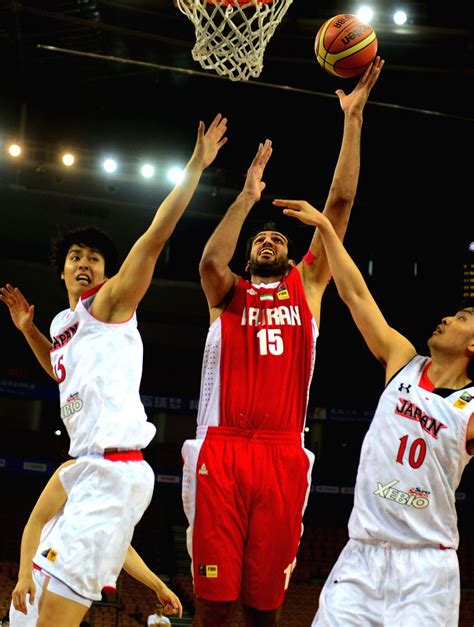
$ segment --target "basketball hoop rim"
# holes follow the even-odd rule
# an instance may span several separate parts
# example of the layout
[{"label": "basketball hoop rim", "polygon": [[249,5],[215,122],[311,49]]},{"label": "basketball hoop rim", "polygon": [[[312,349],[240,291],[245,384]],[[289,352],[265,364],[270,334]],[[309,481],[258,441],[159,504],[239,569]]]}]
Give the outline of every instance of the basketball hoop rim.
[{"label": "basketball hoop rim", "polygon": [[192,1],[203,2],[212,5],[233,6],[254,5],[254,6],[259,5],[273,4],[274,0],[190,0]]}]

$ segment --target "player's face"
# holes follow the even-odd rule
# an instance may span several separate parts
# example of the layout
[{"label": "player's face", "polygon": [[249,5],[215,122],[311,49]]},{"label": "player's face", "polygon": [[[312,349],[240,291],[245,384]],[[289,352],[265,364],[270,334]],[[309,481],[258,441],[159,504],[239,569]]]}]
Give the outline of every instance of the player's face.
[{"label": "player's face", "polygon": [[82,295],[82,293],[103,282],[105,278],[105,261],[103,255],[98,251],[89,247],[73,244],[70,248],[66,257],[64,268],[62,275],[68,294],[78,297]]},{"label": "player's face", "polygon": [[280,233],[275,231],[262,231],[254,238],[251,249],[249,266],[252,275],[261,276],[276,276],[285,273],[288,267],[288,241],[286,237]]},{"label": "player's face", "polygon": [[468,346],[472,346],[474,351],[474,307],[468,307],[459,311],[453,316],[444,317],[428,341],[429,348],[442,349],[451,352],[455,355],[464,352]]}]

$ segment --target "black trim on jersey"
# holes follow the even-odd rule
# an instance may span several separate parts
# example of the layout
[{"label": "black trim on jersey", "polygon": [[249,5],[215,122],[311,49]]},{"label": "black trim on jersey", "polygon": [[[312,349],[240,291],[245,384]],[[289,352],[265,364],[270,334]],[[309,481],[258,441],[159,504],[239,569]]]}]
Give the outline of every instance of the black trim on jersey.
[{"label": "black trim on jersey", "polygon": [[[448,397],[455,392],[459,392],[460,391],[474,386],[474,382],[470,380],[470,382],[461,388],[457,389],[443,388],[434,388],[430,393],[436,394],[444,398]],[[416,357],[421,355],[415,355],[403,366],[395,373],[387,383],[385,389],[397,375]]]},{"label": "black trim on jersey", "polygon": [[445,398],[451,395],[452,393],[460,391],[473,386],[474,382],[470,381],[467,385],[462,387],[462,388],[457,389],[441,388],[434,388],[432,392],[433,393]]}]

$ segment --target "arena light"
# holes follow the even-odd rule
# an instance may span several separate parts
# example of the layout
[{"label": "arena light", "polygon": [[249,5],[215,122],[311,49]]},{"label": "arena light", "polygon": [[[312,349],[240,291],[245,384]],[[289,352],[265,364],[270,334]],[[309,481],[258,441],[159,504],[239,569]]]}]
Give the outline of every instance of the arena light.
[{"label": "arena light", "polygon": [[155,171],[155,170],[154,166],[148,163],[144,163],[146,164],[143,164],[140,170],[141,174],[144,178],[150,178],[154,175]]},{"label": "arena light", "polygon": [[176,184],[182,181],[184,177],[184,171],[181,167],[177,166],[173,166],[168,169],[167,174],[167,178],[171,183]]},{"label": "arena light", "polygon": [[64,155],[63,153],[62,160],[63,164],[68,167],[72,166],[75,162],[75,158],[73,154],[69,153],[65,153]]},{"label": "arena light", "polygon": [[114,173],[117,169],[118,165],[116,161],[112,158],[108,158],[103,161],[102,166],[106,173]]},{"label": "arena light", "polygon": [[401,10],[397,10],[393,15],[393,19],[394,23],[398,25],[402,25],[406,23],[407,19],[407,13]]},{"label": "arena light", "polygon": [[362,21],[368,23],[370,23],[373,18],[374,14],[374,13],[371,7],[364,5],[358,9],[357,13],[357,17]]},{"label": "arena light", "polygon": [[22,151],[22,147],[15,143],[8,145],[8,152],[10,156],[14,158],[18,158],[21,155]]}]

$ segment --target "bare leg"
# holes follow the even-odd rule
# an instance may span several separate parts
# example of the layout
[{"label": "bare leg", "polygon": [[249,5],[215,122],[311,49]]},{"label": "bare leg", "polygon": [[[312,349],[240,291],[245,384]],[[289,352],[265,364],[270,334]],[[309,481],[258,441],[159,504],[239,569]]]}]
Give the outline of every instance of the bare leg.
[{"label": "bare leg", "polygon": [[56,594],[46,589],[41,598],[41,602],[39,616],[37,623],[37,627],[78,627],[88,610],[86,606]]},{"label": "bare leg", "polygon": [[193,627],[224,627],[230,624],[235,602],[220,602],[210,601],[200,598],[196,598],[196,611],[194,619],[192,623]]},{"label": "bare leg", "polygon": [[242,607],[245,619],[245,623],[247,627],[274,627],[279,625],[281,616],[282,606],[274,610],[263,611],[242,604]]}]

